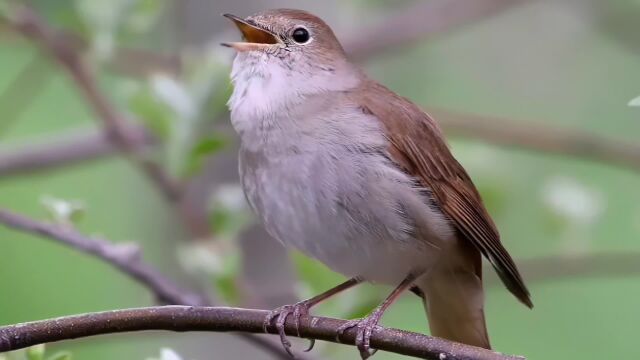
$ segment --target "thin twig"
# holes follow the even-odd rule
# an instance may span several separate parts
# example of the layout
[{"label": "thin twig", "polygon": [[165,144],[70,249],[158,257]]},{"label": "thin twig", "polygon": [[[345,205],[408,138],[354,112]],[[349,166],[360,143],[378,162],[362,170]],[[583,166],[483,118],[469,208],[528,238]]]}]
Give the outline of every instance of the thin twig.
[{"label": "thin twig", "polygon": [[[607,163],[631,169],[636,171],[640,170],[640,146],[635,144],[588,133],[575,129],[559,129],[546,125],[538,125],[532,126],[511,121],[441,110],[430,110],[439,122],[454,135],[459,135],[470,138],[478,138],[494,144],[515,147]],[[510,5],[521,3],[526,0],[479,0],[464,6],[453,6],[454,1],[443,1],[423,2],[375,26],[371,30],[358,32],[362,36],[346,42],[346,47],[358,57],[370,57],[378,54],[380,49],[385,49],[417,40],[424,36],[432,35],[444,30],[481,18],[505,9]],[[71,163],[76,160],[85,160],[77,153],[69,162],[60,160],[61,164]],[[383,41],[377,34],[385,34],[392,33],[388,39]],[[476,15],[469,9],[475,7],[482,12]],[[411,31],[404,31],[406,27],[419,27]],[[87,151],[87,160],[91,158],[93,151]],[[51,154],[57,153],[57,148],[51,148]],[[415,22],[412,17],[420,17],[421,21]],[[5,168],[4,174],[10,174],[11,170]]]},{"label": "thin twig", "polygon": [[[87,130],[67,130],[59,136],[48,137],[45,141],[15,147],[5,146],[0,146],[0,178],[59,169],[112,155],[119,152],[105,131],[93,129]],[[136,142],[136,148],[140,150],[152,145],[154,139],[143,127],[129,126],[126,130],[132,142]]]},{"label": "thin twig", "polygon": [[[489,116],[483,116],[440,109],[430,109],[429,111],[443,128],[448,135],[484,141],[492,145],[503,146],[541,153],[562,156],[604,164],[640,172],[640,145],[628,141],[624,141],[575,129],[553,127],[546,125],[520,122]],[[67,166],[101,157],[115,154],[117,149],[107,144],[106,136],[95,133],[80,133],[53,141],[49,144],[38,144],[0,153],[0,176],[4,177],[49,170],[58,167]],[[129,138],[135,141],[143,141],[140,132],[136,132],[134,127],[130,127]]]},{"label": "thin twig", "polygon": [[[154,294],[157,299],[164,303],[170,304],[195,306],[210,305],[216,305],[213,301],[201,294],[189,291],[180,287],[160,273],[157,269],[143,262],[141,256],[139,248],[130,244],[118,245],[102,239],[83,235],[71,227],[40,222],[21,215],[0,209],[0,223],[10,228],[23,232],[40,235],[95,257],[114,267],[126,275],[137,281]],[[290,359],[279,343],[270,338],[263,338],[244,333],[237,334],[247,341],[269,352],[276,357],[285,360]]]},{"label": "thin twig", "polygon": [[123,115],[119,113],[99,88],[93,75],[80,55],[65,36],[51,28],[45,21],[29,8],[21,7],[10,21],[10,25],[26,37],[39,44],[50,53],[57,62],[65,69],[76,84],[78,88],[98,117],[103,123],[107,132],[111,137],[112,141],[138,166],[142,169],[149,179],[155,183],[169,201],[176,202],[181,198],[181,186],[168,176],[158,164],[148,159],[136,155],[136,144],[125,129],[130,122]]},{"label": "thin twig", "polygon": [[190,292],[180,288],[153,268],[142,261],[140,251],[137,246],[129,244],[118,245],[102,239],[84,236],[71,227],[35,221],[27,217],[0,209],[0,223],[15,230],[40,235],[66,245],[74,249],[98,258],[139,282],[154,293],[159,300],[165,303],[198,306],[210,303],[200,295]]},{"label": "thin twig", "polygon": [[0,111],[3,117],[0,121],[0,136],[2,136],[20,119],[21,115],[25,112],[46,86],[51,77],[51,73],[44,61],[40,53],[36,52],[29,61],[13,78],[0,97]]},{"label": "thin twig", "polygon": [[429,1],[419,1],[414,5],[402,10],[398,14],[392,15],[380,23],[356,32],[356,36],[345,41],[345,48],[353,59],[361,61],[386,52],[397,50],[398,47],[412,43],[416,41],[421,41],[444,32],[459,29],[464,26],[489,17],[516,5],[523,3],[528,0],[433,0]]},{"label": "thin twig", "polygon": [[128,125],[132,122],[119,112],[104,93],[100,90],[95,77],[80,54],[74,46],[74,38],[63,32],[58,31],[50,27],[46,21],[28,7],[18,7],[9,21],[10,26],[27,38],[41,45],[62,67],[74,81],[77,87],[97,116],[102,121],[105,132],[119,150],[135,165],[140,168],[147,177],[167,200],[180,218],[185,228],[195,237],[210,236],[210,232],[204,231],[200,228],[193,228],[192,215],[193,211],[188,204],[181,203],[184,192],[183,185],[174,179],[157,163],[139,153],[136,140],[128,131]]},{"label": "thin twig", "polygon": [[[166,306],[112,311],[80,315],[0,327],[0,352],[14,350],[44,343],[115,333],[154,330],[163,330],[181,332],[196,331],[264,333],[263,322],[269,311],[221,307],[217,308],[174,306]],[[380,327],[372,334],[371,343],[373,348],[418,358],[438,360],[444,359],[461,360],[507,360],[524,359],[520,357],[505,355],[484,349],[452,342],[416,333]],[[347,321],[329,318],[303,316],[300,321],[299,337],[355,345],[356,329],[347,330],[338,342],[336,338],[337,330]],[[286,333],[290,336],[298,336],[298,332],[292,320],[286,324]],[[275,327],[269,327],[268,333],[277,334]]]},{"label": "thin twig", "polygon": [[[579,254],[555,255],[544,257],[529,259],[518,259],[517,263],[519,268],[524,275],[528,283],[558,281],[574,280],[578,278],[599,278],[622,277],[638,276],[640,273],[640,252],[612,252],[610,253]],[[491,275],[487,277],[487,285],[491,286],[502,284],[496,276]],[[493,271],[487,268],[486,273],[490,275]]]},{"label": "thin twig", "polygon": [[429,112],[434,116],[447,133],[472,139],[478,139],[486,141],[491,144],[518,148],[594,161],[609,165],[614,165],[640,172],[640,143],[634,143],[592,134],[576,129],[566,129],[530,123],[515,123],[511,120],[494,117],[465,114],[444,110],[437,110],[433,109]]}]

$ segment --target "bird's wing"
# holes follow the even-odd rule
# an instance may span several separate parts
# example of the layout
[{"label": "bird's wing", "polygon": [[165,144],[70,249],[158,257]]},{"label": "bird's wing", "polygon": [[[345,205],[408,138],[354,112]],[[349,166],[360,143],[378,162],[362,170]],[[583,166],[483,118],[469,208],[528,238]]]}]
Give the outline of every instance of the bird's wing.
[{"label": "bird's wing", "polygon": [[390,156],[397,165],[417,179],[427,188],[431,190],[436,202],[461,235],[486,257],[495,269],[507,288],[521,301],[529,307],[533,306],[526,286],[513,260],[502,244],[496,227],[484,206],[480,196],[472,181],[464,169],[452,155],[437,124],[431,117],[410,101],[397,95],[383,86],[373,82],[368,82],[366,91],[354,91],[353,99],[363,112],[375,116],[384,126],[391,146],[389,150]]}]

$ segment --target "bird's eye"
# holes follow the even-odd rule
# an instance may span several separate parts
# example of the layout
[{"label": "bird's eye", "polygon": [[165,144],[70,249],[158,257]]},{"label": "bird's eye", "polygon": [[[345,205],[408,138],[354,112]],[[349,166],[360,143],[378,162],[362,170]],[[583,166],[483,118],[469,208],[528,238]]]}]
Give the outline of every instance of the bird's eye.
[{"label": "bird's eye", "polygon": [[299,44],[303,44],[307,43],[310,39],[310,35],[307,29],[300,27],[298,27],[293,31],[292,36],[293,40],[297,43]]}]

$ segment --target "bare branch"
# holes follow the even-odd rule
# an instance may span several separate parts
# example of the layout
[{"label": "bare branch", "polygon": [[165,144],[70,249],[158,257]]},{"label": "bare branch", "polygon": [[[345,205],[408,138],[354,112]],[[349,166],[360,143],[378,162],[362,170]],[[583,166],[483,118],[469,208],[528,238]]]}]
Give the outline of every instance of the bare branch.
[{"label": "bare branch", "polygon": [[[230,308],[167,306],[113,311],[80,315],[0,327],[0,352],[14,350],[44,343],[107,334],[138,331],[161,330],[182,332],[189,331],[232,332],[263,333],[263,323],[268,311]],[[524,359],[521,357],[504,355],[488,350],[451,342],[441,339],[415,333],[380,327],[372,334],[371,343],[373,348],[419,358],[438,360],[444,359],[461,360],[507,360]],[[304,316],[301,320],[299,331],[302,338],[323,340],[337,343],[336,334],[340,326],[346,324],[345,320]],[[351,345],[355,343],[356,330],[352,329],[345,332],[340,342]],[[286,325],[286,333],[290,336],[298,336],[298,332],[291,320]],[[267,329],[270,334],[277,334],[277,330],[273,327]]]},{"label": "bare branch", "polygon": [[0,136],[5,134],[11,127],[29,107],[46,86],[51,77],[51,73],[44,62],[40,53],[34,53],[32,58],[13,78],[5,90],[0,96],[0,110],[3,115],[3,119],[0,123]]},{"label": "bare branch", "polygon": [[160,72],[171,74],[179,74],[182,70],[182,61],[180,57],[176,55],[164,54],[148,50],[132,48],[118,48],[112,60],[108,63],[109,69],[115,72],[131,76],[145,77]]},{"label": "bare branch", "polygon": [[[640,145],[582,131],[578,129],[560,128],[528,123],[516,122],[507,119],[463,113],[440,109],[430,109],[430,112],[449,135],[485,141],[490,144],[567,157],[615,166],[635,171],[640,171]],[[0,154],[0,176],[8,176],[47,170],[61,166],[72,165],[116,153],[117,149],[110,145],[107,136],[91,132],[66,137],[53,141],[50,145],[42,144],[6,152]],[[144,141],[151,142],[149,137],[144,138],[143,130],[130,127],[128,131],[130,139],[143,145]]]},{"label": "bare branch", "polygon": [[46,237],[68,246],[74,249],[98,258],[139,282],[154,293],[158,299],[165,303],[197,306],[209,304],[200,294],[191,293],[178,287],[150,266],[142,262],[140,251],[136,246],[128,244],[118,245],[102,239],[84,236],[69,226],[50,224],[33,220],[24,216],[0,209],[0,223],[13,229]]},{"label": "bare branch", "polygon": [[[567,279],[586,278],[594,278],[636,276],[640,275],[640,253],[636,252],[623,253],[614,253],[579,254],[565,255],[556,255],[545,257],[529,259],[519,259],[517,262],[520,269],[528,282],[562,281]],[[487,276],[487,285],[500,285],[501,283],[496,276]],[[493,273],[487,268],[487,274]]]},{"label": "bare branch", "polygon": [[[510,121],[440,110],[432,110],[439,122],[454,135],[481,139],[497,145],[509,146],[602,162],[636,170],[640,169],[640,146],[631,143],[627,143],[574,129],[558,129],[544,125],[527,125]],[[347,41],[347,48],[360,59],[378,54],[380,50],[404,44],[490,15],[506,9],[513,5],[522,3],[527,0],[478,0],[473,3],[455,6],[458,0],[440,0],[419,3],[366,31],[359,32],[367,35]],[[125,53],[135,53],[137,55],[122,57],[146,59],[153,58],[153,54],[146,53],[138,54],[132,49],[121,51]],[[61,158],[54,158],[63,164],[86,159],[76,154],[68,162]],[[101,149],[87,149],[87,160],[95,153],[102,155]],[[61,37],[73,39],[76,44],[81,42],[77,36],[67,34]],[[3,173],[8,174],[12,171],[5,166]],[[47,166],[44,160],[41,165]],[[77,45],[76,50],[82,47]]]},{"label": "bare branch", "polygon": [[[108,136],[104,131],[94,129],[77,131],[73,130],[56,137],[50,138],[40,143],[22,146],[16,148],[0,147],[0,177],[4,177],[45,171],[85,162],[112,155],[118,151]],[[153,140],[143,127],[129,126],[126,130],[132,142],[135,142],[137,149],[142,149],[152,144]]]},{"label": "bare branch", "polygon": [[[0,223],[10,228],[28,233],[40,235],[100,259],[138,282],[149,290],[162,302],[170,304],[195,306],[208,305],[216,305],[212,300],[205,297],[204,295],[181,288],[163,275],[156,269],[142,261],[139,249],[133,245],[117,245],[103,239],[84,236],[72,228],[36,221],[24,216],[0,209]],[[241,333],[237,335],[256,346],[259,347],[284,360],[289,360],[289,357],[278,342],[268,338],[257,337],[247,333]],[[0,335],[0,344],[3,339]]]},{"label": "bare branch", "polygon": [[640,144],[627,142],[592,134],[576,129],[566,129],[550,127],[543,125],[516,123],[507,119],[458,113],[445,110],[436,110],[432,109],[431,112],[444,129],[454,135],[475,139],[480,139],[492,144],[519,148],[589,160],[631,169],[636,171],[640,171]]},{"label": "bare branch", "polygon": [[[4,210],[0,210],[0,223],[14,229],[47,237],[78,250],[99,258],[136,280],[153,292],[158,299],[170,304],[194,305],[211,304],[202,295],[181,289],[150,266],[142,262],[140,255],[133,247],[125,245],[115,245],[105,240],[87,237],[68,227],[39,222]],[[556,280],[579,276],[622,276],[640,273],[639,261],[640,254],[613,254],[570,255],[518,261],[529,282]],[[248,340],[268,349],[274,353],[285,358],[278,345],[266,339],[253,337],[248,334],[239,334]],[[488,276],[488,285],[494,285],[499,283],[493,278]]]},{"label": "bare branch", "polygon": [[420,1],[388,19],[367,29],[360,30],[357,34],[361,34],[345,41],[345,48],[354,60],[363,60],[385,52],[395,50],[399,47],[416,41],[420,41],[447,31],[458,29],[463,26],[498,13],[516,5],[523,3],[527,0],[434,0],[430,1]]},{"label": "bare branch", "polygon": [[89,105],[103,123],[107,132],[114,144],[128,156],[132,162],[141,168],[149,179],[153,181],[169,201],[174,202],[179,200],[181,193],[181,187],[169,177],[157,163],[141,157],[136,154],[136,144],[125,128],[130,122],[123,115],[119,113],[109,100],[100,90],[93,75],[68,38],[63,33],[59,33],[53,29],[33,11],[25,7],[20,7],[14,18],[10,19],[10,25],[26,37],[39,44],[50,53],[59,64],[65,69],[76,84]]}]

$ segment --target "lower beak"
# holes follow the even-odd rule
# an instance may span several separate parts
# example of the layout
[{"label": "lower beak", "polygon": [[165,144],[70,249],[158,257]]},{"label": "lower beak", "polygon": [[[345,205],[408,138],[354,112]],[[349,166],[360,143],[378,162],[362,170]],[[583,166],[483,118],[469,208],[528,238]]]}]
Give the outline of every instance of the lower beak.
[{"label": "lower beak", "polygon": [[269,31],[250,23],[243,19],[231,14],[224,14],[223,16],[233,21],[241,32],[245,41],[241,42],[236,42],[224,43],[221,45],[233,48],[238,51],[242,52],[247,51],[259,50],[271,47],[276,44],[280,44],[281,42],[277,36]]}]

